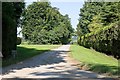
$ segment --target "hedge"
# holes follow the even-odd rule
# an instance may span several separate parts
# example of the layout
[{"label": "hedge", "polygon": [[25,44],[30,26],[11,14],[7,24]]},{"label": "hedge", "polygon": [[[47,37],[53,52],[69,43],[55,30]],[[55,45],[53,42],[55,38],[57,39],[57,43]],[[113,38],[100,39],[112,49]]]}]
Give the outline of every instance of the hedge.
[{"label": "hedge", "polygon": [[91,47],[96,50],[102,52],[107,53],[105,54],[110,55],[114,56],[114,57],[119,59],[120,57],[120,23],[118,24],[119,23],[114,23],[108,26],[105,26],[104,28],[94,31],[96,32],[89,33],[85,35],[80,37],[78,41],[78,44],[88,48],[92,48]]}]

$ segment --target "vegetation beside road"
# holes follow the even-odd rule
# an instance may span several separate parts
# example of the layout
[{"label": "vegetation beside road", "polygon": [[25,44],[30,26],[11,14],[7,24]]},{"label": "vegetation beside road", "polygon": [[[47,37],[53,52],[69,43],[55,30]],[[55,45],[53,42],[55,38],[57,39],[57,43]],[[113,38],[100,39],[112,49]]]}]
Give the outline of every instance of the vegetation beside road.
[{"label": "vegetation beside road", "polygon": [[79,38],[78,37],[78,42],[80,46],[83,46],[88,48],[92,47],[93,48],[97,51],[102,52],[108,55],[111,55],[118,59],[120,59],[120,53],[119,55],[120,49],[120,23],[119,25],[120,21],[120,12],[118,8],[120,8],[120,2],[94,2],[96,3],[92,2],[85,2],[85,3],[81,9],[80,10],[79,18],[79,22],[77,26],[77,34]]},{"label": "vegetation beside road", "polygon": [[118,73],[120,73],[118,69],[118,60],[111,56],[108,56],[102,53],[96,51],[92,49],[88,49],[78,45],[71,45],[71,49],[70,47],[71,51],[71,56],[75,59],[81,62],[80,67],[82,68],[80,69],[90,70],[98,73],[103,74],[103,73],[108,76],[118,76]]},{"label": "vegetation beside road", "polygon": [[12,64],[14,64],[20,62],[24,60],[32,57],[40,54],[46,51],[50,51],[51,49],[59,47],[61,45],[21,45],[17,46],[17,55],[14,59],[13,57],[7,58],[2,61],[3,64],[2,65],[3,67],[8,66]]}]

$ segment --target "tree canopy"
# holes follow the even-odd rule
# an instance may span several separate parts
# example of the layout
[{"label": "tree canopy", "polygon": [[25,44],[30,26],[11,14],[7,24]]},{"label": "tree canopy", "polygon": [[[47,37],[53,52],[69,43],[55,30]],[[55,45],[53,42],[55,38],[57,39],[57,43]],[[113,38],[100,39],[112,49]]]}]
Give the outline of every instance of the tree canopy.
[{"label": "tree canopy", "polygon": [[103,28],[105,26],[115,22],[119,20],[119,16],[118,11],[119,10],[118,7],[119,3],[117,2],[84,2],[86,3],[82,6],[84,7],[80,9],[80,13],[79,16],[80,16],[78,25],[77,26],[77,33],[80,35],[85,35],[83,34],[89,33],[96,30],[96,29]]},{"label": "tree canopy", "polygon": [[22,27],[22,32],[25,39],[26,40],[30,41],[30,43],[37,44],[58,44],[62,43],[63,44],[68,43],[70,38],[71,38],[71,34],[73,31],[70,21],[70,17],[69,19],[68,15],[63,15],[60,13],[58,8],[54,7],[53,8],[50,4],[50,2],[35,2],[33,3],[27,7],[23,14],[23,17],[22,22],[23,20]]}]

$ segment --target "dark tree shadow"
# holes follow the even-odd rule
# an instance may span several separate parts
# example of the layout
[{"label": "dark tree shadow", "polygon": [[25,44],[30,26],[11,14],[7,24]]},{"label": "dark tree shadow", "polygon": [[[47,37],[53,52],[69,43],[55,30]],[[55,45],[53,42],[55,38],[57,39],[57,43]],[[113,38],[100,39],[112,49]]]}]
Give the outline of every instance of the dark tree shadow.
[{"label": "dark tree shadow", "polygon": [[[33,56],[28,53],[34,53],[37,55],[29,59],[19,62],[16,64],[14,64],[8,67],[3,68],[2,70],[2,74],[5,74],[9,72],[15,72],[12,70],[18,70],[24,68],[33,68],[38,67],[42,65],[55,64],[62,62],[64,62],[66,61],[62,58],[65,56],[60,56],[60,54],[64,54],[68,52],[71,52],[69,51],[55,50],[56,51],[52,50],[36,50],[35,48],[29,49],[30,48],[19,47],[20,49],[18,50],[23,50],[21,51],[25,53],[20,54],[22,53],[18,54],[18,56],[21,56],[21,60],[23,60],[28,55],[31,56]],[[22,56],[22,54],[23,54],[26,53],[27,54],[26,56]],[[38,55],[39,54],[41,55]]]}]

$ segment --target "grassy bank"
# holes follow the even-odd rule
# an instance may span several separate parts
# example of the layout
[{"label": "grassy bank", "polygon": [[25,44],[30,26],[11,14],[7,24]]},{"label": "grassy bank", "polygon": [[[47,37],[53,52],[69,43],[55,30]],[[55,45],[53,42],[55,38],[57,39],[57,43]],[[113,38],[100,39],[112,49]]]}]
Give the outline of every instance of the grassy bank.
[{"label": "grassy bank", "polygon": [[81,69],[85,68],[84,69],[93,71],[98,73],[102,73],[102,74],[104,73],[109,76],[114,76],[112,75],[117,76],[119,72],[118,69],[118,60],[110,56],[108,56],[104,54],[91,49],[88,49],[78,45],[71,45],[71,56],[82,63],[80,65]]},{"label": "grassy bank", "polygon": [[13,64],[17,63],[24,60],[32,57],[40,54],[46,51],[50,51],[51,49],[59,47],[61,45],[20,45],[18,46],[17,47],[17,56],[15,58],[11,57],[6,59],[2,61],[2,65],[3,67]]}]

